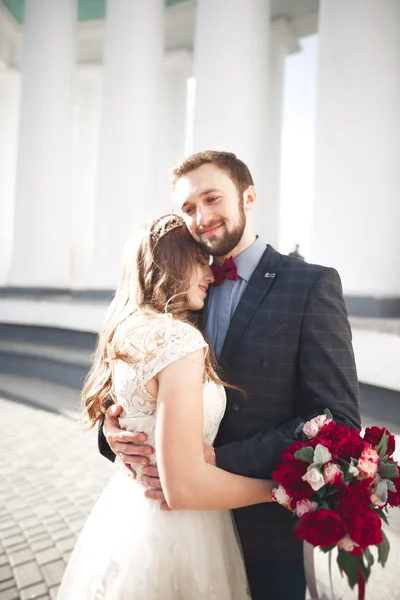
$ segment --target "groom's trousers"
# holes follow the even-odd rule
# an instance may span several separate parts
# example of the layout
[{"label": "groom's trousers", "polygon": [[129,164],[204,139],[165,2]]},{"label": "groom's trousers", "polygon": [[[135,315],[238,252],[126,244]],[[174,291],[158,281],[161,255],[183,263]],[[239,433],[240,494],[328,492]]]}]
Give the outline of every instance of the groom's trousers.
[{"label": "groom's trousers", "polygon": [[246,569],[249,582],[252,600],[305,600],[306,586],[303,559],[302,557],[286,561],[266,559],[245,558]]}]

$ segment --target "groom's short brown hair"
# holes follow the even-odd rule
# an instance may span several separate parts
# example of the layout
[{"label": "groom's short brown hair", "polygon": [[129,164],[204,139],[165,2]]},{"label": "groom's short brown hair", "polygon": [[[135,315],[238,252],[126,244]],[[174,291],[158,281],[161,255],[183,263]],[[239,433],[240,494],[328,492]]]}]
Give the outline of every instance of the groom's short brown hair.
[{"label": "groom's short brown hair", "polygon": [[227,173],[237,188],[241,195],[250,185],[254,185],[252,176],[246,164],[236,157],[235,153],[220,151],[208,150],[192,154],[178,164],[172,171],[172,186],[174,187],[178,180],[192,171],[207,163],[215,164],[219,168]]}]

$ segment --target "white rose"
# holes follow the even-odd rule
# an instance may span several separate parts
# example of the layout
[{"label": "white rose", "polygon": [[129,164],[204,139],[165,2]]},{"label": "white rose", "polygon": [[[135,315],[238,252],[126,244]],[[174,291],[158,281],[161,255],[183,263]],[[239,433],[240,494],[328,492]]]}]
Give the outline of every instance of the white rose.
[{"label": "white rose", "polygon": [[339,549],[344,550],[348,552],[353,552],[354,548],[359,546],[359,544],[358,544],[352,540],[348,534],[338,542],[337,545]]},{"label": "white rose", "polygon": [[324,425],[329,423],[333,420],[325,415],[320,415],[316,417],[305,423],[302,430],[309,438],[313,438],[317,436],[317,435]]},{"label": "white rose", "polygon": [[324,479],[326,484],[331,484],[335,482],[336,476],[338,474],[343,475],[343,471],[341,469],[337,464],[332,462],[329,462],[325,464],[324,469]]},{"label": "white rose", "polygon": [[313,467],[307,471],[305,475],[303,475],[302,480],[308,482],[314,491],[317,491],[325,485],[325,481],[323,475],[317,468]]},{"label": "white rose", "polygon": [[319,505],[315,502],[308,499],[305,499],[298,501],[296,505],[296,514],[299,518],[310,512],[312,512],[316,510],[318,506]]},{"label": "white rose", "polygon": [[291,510],[291,503],[292,499],[287,493],[284,487],[280,485],[272,491],[271,495],[273,499],[274,500],[283,506]]},{"label": "white rose", "polygon": [[379,468],[379,464],[380,460],[377,451],[373,448],[368,448],[362,452],[357,465],[359,471],[366,477],[370,477],[374,476],[377,472]]}]

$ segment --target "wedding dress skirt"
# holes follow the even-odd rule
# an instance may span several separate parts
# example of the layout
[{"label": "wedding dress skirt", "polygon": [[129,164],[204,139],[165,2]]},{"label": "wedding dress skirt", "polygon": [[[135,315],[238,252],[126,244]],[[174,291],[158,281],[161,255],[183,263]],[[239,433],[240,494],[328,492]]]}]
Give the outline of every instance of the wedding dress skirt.
[{"label": "wedding dress skirt", "polygon": [[[160,511],[160,502],[144,497],[144,488],[139,480],[133,481],[120,468],[111,480],[96,504],[85,525],[70,559],[59,591],[58,600],[250,600],[243,560],[232,517],[230,511]],[[146,432],[149,444],[154,447],[157,400],[146,390],[146,383],[165,366],[193,351],[208,346],[199,331],[187,324],[164,318],[150,320],[140,315],[126,324],[125,339],[132,340],[132,348],[140,350],[143,346],[146,351],[136,357],[135,364],[116,360],[113,373],[114,391],[118,402],[124,409],[119,421],[123,429]],[[213,443],[226,407],[226,395],[223,387],[207,380],[203,390],[204,420],[204,440],[208,445]]]},{"label": "wedding dress skirt", "polygon": [[160,502],[144,498],[144,487],[138,482],[132,481],[124,472],[118,472],[111,480],[100,498],[86,523],[69,562],[57,600],[245,600],[249,598],[243,562],[231,516],[228,511],[160,511]]}]

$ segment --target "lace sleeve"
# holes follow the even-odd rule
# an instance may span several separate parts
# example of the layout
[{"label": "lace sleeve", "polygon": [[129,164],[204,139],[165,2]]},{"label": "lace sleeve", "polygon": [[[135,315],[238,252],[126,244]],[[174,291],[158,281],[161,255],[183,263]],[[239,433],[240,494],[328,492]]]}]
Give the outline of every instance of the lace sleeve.
[{"label": "lace sleeve", "polygon": [[145,346],[151,350],[151,357],[145,367],[145,376],[147,382],[158,373],[172,363],[197,350],[208,347],[208,345],[200,332],[195,328],[189,324],[174,319],[164,318],[161,323],[155,324],[148,332]]}]

